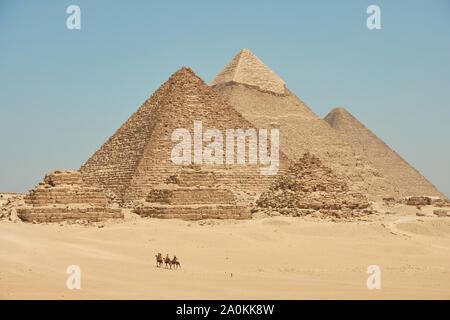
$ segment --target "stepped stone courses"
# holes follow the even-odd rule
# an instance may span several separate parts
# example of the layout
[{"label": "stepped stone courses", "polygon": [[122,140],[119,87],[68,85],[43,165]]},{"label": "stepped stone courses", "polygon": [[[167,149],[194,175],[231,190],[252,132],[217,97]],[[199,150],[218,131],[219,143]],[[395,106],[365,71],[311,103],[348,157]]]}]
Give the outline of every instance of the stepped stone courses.
[{"label": "stepped stone courses", "polygon": [[402,196],[436,196],[446,199],[445,195],[443,194],[414,168],[373,133],[347,111],[343,108],[335,108],[324,118],[330,125],[341,137],[345,141],[353,146],[360,156],[364,157],[380,172],[391,181],[396,188],[401,192]]},{"label": "stepped stone courses", "polygon": [[259,207],[266,208],[270,208],[279,211],[280,213],[295,216],[301,216],[319,212],[325,216],[341,218],[364,216],[373,213],[367,198],[360,194],[350,191],[346,182],[329,168],[323,165],[320,159],[310,153],[306,153],[298,161],[291,165],[288,171],[285,175],[279,177],[277,181],[273,184],[268,192],[263,193],[257,203]]},{"label": "stepped stone courses", "polygon": [[[203,131],[209,128],[215,128],[219,130],[225,135],[226,129],[241,129],[258,128],[243,118],[239,112],[229,105],[211,88],[206,85],[203,80],[194,74],[191,69],[183,67],[179,70],[152,95],[129,119],[80,169],[84,180],[90,183],[95,183],[115,193],[123,202],[146,199],[152,189],[163,183],[172,176],[176,176],[182,168],[171,161],[171,150],[178,142],[171,141],[171,135],[176,128],[185,128],[193,135],[194,121],[202,121]],[[248,190],[260,193],[265,190],[274,180],[275,176],[265,175],[260,174],[260,165],[248,165],[248,153],[246,153],[246,165],[204,164],[200,166],[206,171],[213,171],[218,184],[227,185],[228,189],[238,195],[240,190]],[[280,153],[280,166],[279,173],[289,166],[287,157]],[[190,179],[202,179],[193,174]],[[210,142],[204,142],[204,146]]]},{"label": "stepped stone courses", "polygon": [[94,222],[103,220],[109,218],[124,218],[120,208],[112,208],[108,198],[104,190],[98,187],[88,186],[84,184],[82,177],[79,171],[69,170],[64,171],[54,171],[50,174],[46,175],[43,182],[29,192],[25,199],[25,207],[17,209],[17,214],[20,219],[29,222],[57,222],[71,220],[85,220]]},{"label": "stepped stone courses", "polygon": [[[217,185],[217,181],[213,172],[203,171],[200,166],[192,166],[183,168],[181,172],[176,176],[169,177],[165,183],[150,191],[146,199],[147,201],[133,211],[142,216],[147,216],[159,218],[180,218],[186,220],[198,220],[208,218],[213,218],[222,219],[226,218],[239,219],[245,219],[250,218],[250,210],[245,206],[236,205],[235,197],[231,191],[223,188],[224,186]],[[194,177],[203,177],[199,184],[192,184]]]},{"label": "stepped stone courses", "polygon": [[[346,179],[351,190],[367,195],[373,200],[388,196],[397,198],[401,195],[388,180],[362,156],[360,155],[333,130],[327,122],[319,117],[297,97],[287,89],[282,90],[271,90],[267,87],[263,88],[260,83],[265,81],[267,72],[259,72],[266,69],[260,66],[262,62],[258,59],[258,63],[252,63],[252,58],[241,59],[241,56],[249,56],[248,51],[244,50],[238,54],[228,66],[209,83],[220,95],[226,101],[230,104],[248,120],[256,126],[261,128],[268,127],[272,123],[277,123],[280,131],[280,149],[292,160],[298,159],[306,152],[311,152],[320,158],[324,164]],[[244,70],[246,75],[252,73],[252,78],[248,77],[243,80],[224,75],[239,74]],[[259,66],[252,70],[254,64]],[[284,82],[280,80],[284,87]]]}]

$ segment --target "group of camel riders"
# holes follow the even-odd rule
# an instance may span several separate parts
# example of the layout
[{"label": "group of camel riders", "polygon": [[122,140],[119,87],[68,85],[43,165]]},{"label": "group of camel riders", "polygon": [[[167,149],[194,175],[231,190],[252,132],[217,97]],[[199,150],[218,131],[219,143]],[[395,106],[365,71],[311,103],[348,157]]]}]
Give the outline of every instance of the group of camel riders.
[{"label": "group of camel riders", "polygon": [[171,269],[173,264],[175,267],[176,268],[181,267],[180,263],[175,255],[173,259],[170,259],[169,255],[167,253],[165,258],[163,258],[161,253],[158,253],[158,255],[155,255],[156,259],[157,267],[161,266],[164,261],[166,268],[169,266]]}]

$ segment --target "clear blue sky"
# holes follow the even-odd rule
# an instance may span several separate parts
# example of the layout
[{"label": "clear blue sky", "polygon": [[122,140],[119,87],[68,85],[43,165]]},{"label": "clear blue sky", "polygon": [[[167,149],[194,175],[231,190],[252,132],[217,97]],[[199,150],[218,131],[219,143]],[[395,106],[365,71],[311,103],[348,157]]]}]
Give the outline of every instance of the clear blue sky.
[{"label": "clear blue sky", "polygon": [[[267,1],[261,0],[249,1],[100,1],[72,0],[36,1],[0,0],[0,192],[25,192],[41,181],[45,173],[55,169],[78,169],[172,73],[184,65],[190,67],[208,83],[241,48],[248,48],[253,52],[286,82],[289,89],[306,102],[322,118],[334,107],[345,107],[445,193],[450,196],[450,128],[450,0],[418,1]],[[381,7],[382,30],[368,30],[366,26],[366,7],[374,3]],[[66,25],[66,9],[71,3],[81,7],[81,30],[67,30]]]}]

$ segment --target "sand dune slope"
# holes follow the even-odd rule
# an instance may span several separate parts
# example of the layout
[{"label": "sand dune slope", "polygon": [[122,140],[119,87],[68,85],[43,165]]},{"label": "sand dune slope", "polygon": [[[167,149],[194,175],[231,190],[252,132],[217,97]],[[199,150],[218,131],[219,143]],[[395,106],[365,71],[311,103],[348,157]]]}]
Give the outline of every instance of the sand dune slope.
[{"label": "sand dune slope", "polygon": [[[450,219],[442,219],[438,224],[431,218],[402,220],[394,227],[406,234],[393,232],[390,227],[399,217],[393,218],[387,223],[379,218],[369,222],[339,223],[312,221],[296,218],[270,217],[272,218],[243,221],[186,222],[177,220],[133,219],[120,223],[108,223],[102,228],[77,225],[61,226],[57,224],[39,225],[5,222],[0,223],[0,298],[52,299],[111,298],[138,299],[281,299],[352,298],[359,299],[406,298],[450,298],[450,238],[447,231],[450,226]],[[178,271],[155,267],[154,256],[157,252],[175,254],[180,258],[182,269]],[[366,286],[367,267],[374,264],[381,267],[382,290],[368,290]],[[81,290],[68,290],[66,268],[70,265],[78,265],[81,269]]]}]

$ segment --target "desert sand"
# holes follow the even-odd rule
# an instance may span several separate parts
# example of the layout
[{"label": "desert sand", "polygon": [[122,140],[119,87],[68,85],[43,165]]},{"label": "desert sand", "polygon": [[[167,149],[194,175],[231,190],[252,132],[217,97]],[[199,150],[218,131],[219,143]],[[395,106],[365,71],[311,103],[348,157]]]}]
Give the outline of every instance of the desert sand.
[{"label": "desert sand", "polygon": [[[292,217],[276,216],[255,218],[250,220],[205,220],[193,222],[174,219],[141,218],[128,212],[124,221],[109,221],[87,225],[59,223],[39,224],[5,221],[0,222],[0,299],[277,299],[450,299],[450,218],[433,216],[431,205],[420,209],[425,216],[416,216],[417,208],[397,205],[390,208],[391,214],[377,214],[351,222],[330,222],[311,217]],[[154,255],[159,252],[177,255],[183,267],[178,270],[156,268]],[[367,266],[376,264],[381,268],[381,290],[370,290],[366,288]],[[68,265],[78,265],[81,269],[81,290],[69,290],[66,286]]]}]

